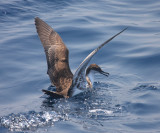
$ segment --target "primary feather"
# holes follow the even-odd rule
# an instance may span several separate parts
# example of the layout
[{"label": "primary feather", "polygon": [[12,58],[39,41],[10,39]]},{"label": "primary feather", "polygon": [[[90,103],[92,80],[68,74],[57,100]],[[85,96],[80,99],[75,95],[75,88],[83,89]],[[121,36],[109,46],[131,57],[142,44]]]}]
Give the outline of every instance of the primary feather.
[{"label": "primary feather", "polygon": [[49,25],[42,20],[37,17],[35,19],[35,23],[37,31],[37,32],[42,43],[45,51],[48,67],[47,73],[49,76],[52,84],[56,86],[56,91],[66,95],[69,89],[72,84],[72,81],[73,75],[70,69],[69,65],[69,61],[68,56],[69,52],[67,48],[63,42],[61,38],[58,34],[58,33],[53,30]]}]

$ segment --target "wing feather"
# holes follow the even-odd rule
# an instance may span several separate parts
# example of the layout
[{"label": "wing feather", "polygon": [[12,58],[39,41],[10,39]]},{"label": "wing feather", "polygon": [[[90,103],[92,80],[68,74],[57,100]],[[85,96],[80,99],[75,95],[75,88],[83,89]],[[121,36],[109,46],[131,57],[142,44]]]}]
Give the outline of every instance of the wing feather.
[{"label": "wing feather", "polygon": [[[104,45],[108,43],[117,36],[127,29],[128,27],[124,29],[109,39],[103,43],[91,52],[82,62],[79,66],[75,73],[73,77],[73,85],[75,86],[79,86],[79,83],[81,83],[82,87],[81,89],[84,89],[85,87],[86,82],[85,71],[88,64],[92,58]],[[74,90],[74,87],[73,88]]]},{"label": "wing feather", "polygon": [[48,67],[47,73],[49,76],[52,84],[56,86],[56,90],[57,92],[61,92],[62,91],[67,93],[68,90],[72,84],[72,81],[73,75],[70,69],[69,64],[69,60],[68,58],[69,52],[67,48],[63,42],[61,38],[58,34],[58,33],[53,30],[49,25],[42,20],[37,17],[36,16],[35,21],[36,28],[40,39],[43,45],[46,56]]}]

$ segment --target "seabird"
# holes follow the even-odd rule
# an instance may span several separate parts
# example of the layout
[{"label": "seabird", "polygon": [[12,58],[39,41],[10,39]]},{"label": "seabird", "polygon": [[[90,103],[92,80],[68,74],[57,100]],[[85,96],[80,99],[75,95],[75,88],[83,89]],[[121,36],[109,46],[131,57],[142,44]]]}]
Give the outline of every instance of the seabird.
[{"label": "seabird", "polygon": [[56,91],[42,90],[45,94],[49,95],[54,98],[62,98],[60,97],[68,98],[76,95],[86,90],[86,86],[87,84],[89,89],[93,87],[93,82],[94,72],[98,72],[106,76],[110,75],[109,74],[109,73],[102,71],[102,70],[99,66],[95,64],[91,64],[86,70],[86,68],[88,64],[92,58],[102,47],[113,39],[127,29],[127,28],[124,29],[106,41],[90,53],[83,61],[79,66],[74,75],[72,73],[69,66],[69,58],[68,60],[69,51],[63,42],[61,38],[58,33],[53,30],[47,23],[40,19],[40,18],[36,17],[35,19],[35,23],[38,35],[44,48],[45,53],[48,66],[47,74],[49,75],[50,79],[52,85],[56,87]]}]

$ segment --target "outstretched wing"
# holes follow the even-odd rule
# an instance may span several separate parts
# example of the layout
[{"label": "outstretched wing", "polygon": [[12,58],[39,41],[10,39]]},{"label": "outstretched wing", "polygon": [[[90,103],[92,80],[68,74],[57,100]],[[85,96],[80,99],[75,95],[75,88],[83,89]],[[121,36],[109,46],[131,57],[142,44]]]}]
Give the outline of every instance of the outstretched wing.
[{"label": "outstretched wing", "polygon": [[77,85],[78,87],[80,82],[82,87],[81,89],[84,89],[85,88],[86,80],[85,74],[85,70],[88,64],[92,58],[102,47],[113,39],[127,29],[126,27],[125,29],[124,29],[109,39],[102,44],[97,48],[90,53],[83,61],[79,66],[75,73],[73,77],[73,85],[77,87]]},{"label": "outstretched wing", "polygon": [[72,83],[73,74],[72,73],[69,66],[68,56],[69,52],[67,48],[63,42],[60,36],[46,23],[42,20],[37,17],[35,19],[35,23],[37,31],[37,32],[42,43],[45,51],[48,67],[48,69],[47,74],[49,75],[51,83],[56,86],[56,91],[59,92],[66,90],[67,91],[70,87]]}]

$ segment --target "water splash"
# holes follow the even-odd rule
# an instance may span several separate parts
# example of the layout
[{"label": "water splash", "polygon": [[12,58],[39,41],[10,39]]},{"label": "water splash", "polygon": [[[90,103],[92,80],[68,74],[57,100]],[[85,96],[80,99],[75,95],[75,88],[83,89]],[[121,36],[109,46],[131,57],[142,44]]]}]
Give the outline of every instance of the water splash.
[{"label": "water splash", "polygon": [[39,112],[31,111],[27,113],[12,114],[0,118],[0,125],[7,128],[11,131],[23,131],[30,130],[34,131],[35,130],[39,127],[43,127],[47,125],[54,125],[54,123],[61,120],[65,120],[66,118],[66,116],[63,116],[59,114],[54,111],[45,111]]},{"label": "water splash", "polygon": [[[76,123],[82,123],[81,125],[85,128],[91,128],[94,126],[103,126],[103,122],[110,119],[114,119],[116,117],[121,117],[121,115],[123,111],[123,107],[114,100],[112,98],[112,94],[108,88],[107,84],[105,83],[97,82],[94,84],[95,88],[91,91],[85,92],[69,99],[53,99],[47,96],[48,97],[43,96],[44,99],[41,106],[41,110],[44,110],[40,112],[31,111],[26,113],[12,114],[0,118],[0,126],[8,129],[11,131],[37,131],[40,127],[44,128],[47,126],[54,126],[55,123],[59,121],[67,121],[65,120],[73,121]],[[54,88],[50,87],[49,88],[49,89],[54,90]]]},{"label": "water splash", "polygon": [[97,109],[92,109],[94,110],[89,110],[89,112],[93,113],[102,112],[109,115],[113,114],[113,111],[109,110]]}]

